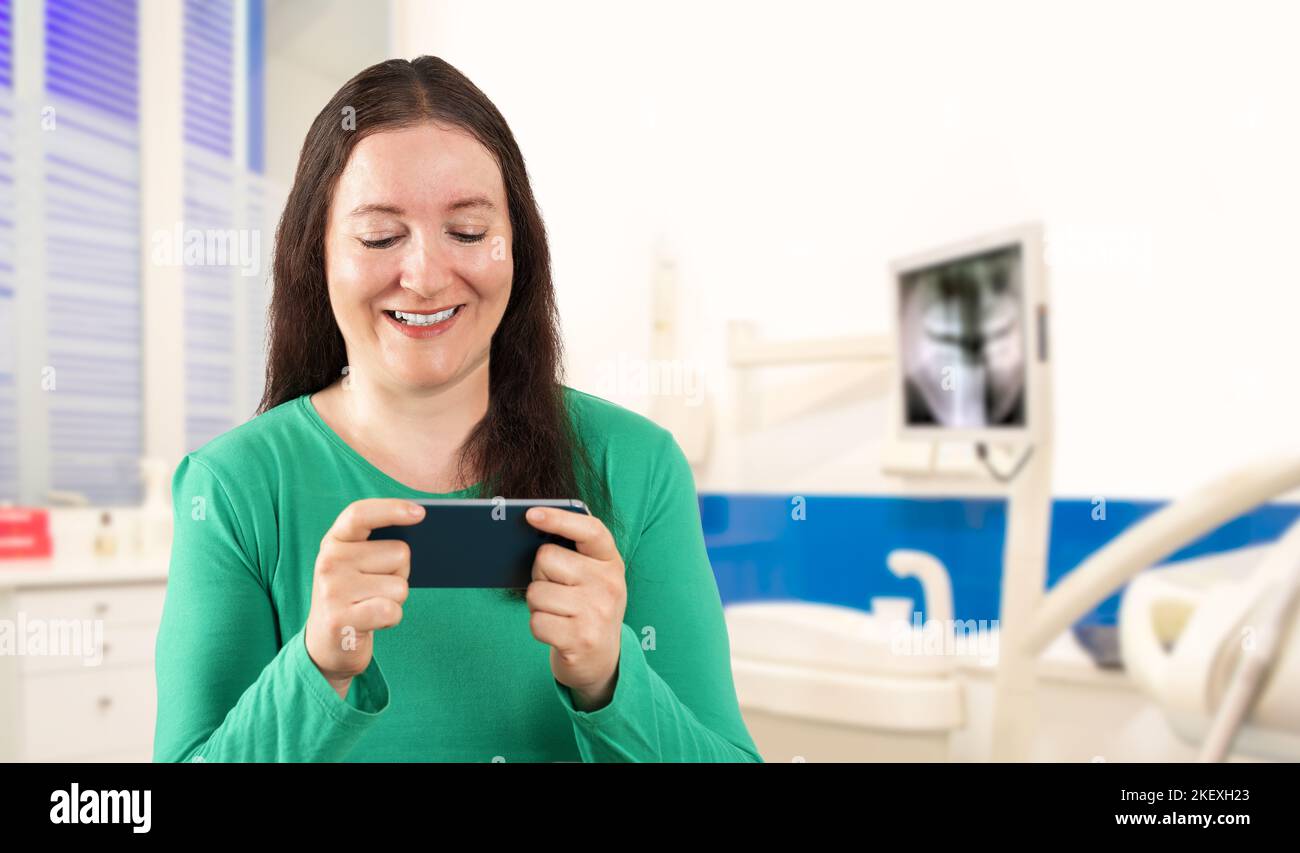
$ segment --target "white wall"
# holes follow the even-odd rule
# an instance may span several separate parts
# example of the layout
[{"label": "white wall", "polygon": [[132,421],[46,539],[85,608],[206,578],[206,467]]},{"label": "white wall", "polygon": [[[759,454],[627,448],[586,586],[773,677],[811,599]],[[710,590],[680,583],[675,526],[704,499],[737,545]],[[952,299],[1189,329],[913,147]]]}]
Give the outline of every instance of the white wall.
[{"label": "white wall", "polygon": [[266,167],[268,177],[286,189],[291,185],[301,147],[312,121],[332,96],[347,80],[368,66],[388,58],[390,23],[387,4],[349,0],[275,0],[266,4]]},{"label": "white wall", "polygon": [[[523,147],[551,235],[574,384],[592,389],[609,358],[647,356],[651,247],[662,238],[680,264],[691,354],[721,378],[723,331],[729,318],[753,318],[768,335],[783,337],[887,331],[884,269],[892,257],[1007,224],[1039,218],[1048,226],[1054,318],[1058,495],[1173,496],[1227,467],[1296,440],[1300,404],[1293,375],[1300,351],[1300,271],[1293,259],[1300,223],[1300,113],[1295,108],[1300,7],[1289,3],[1052,3],[1034,2],[786,3],[412,2],[395,0],[395,54],[437,53],[468,74],[504,112]],[[751,473],[702,486],[881,490],[872,448],[883,428],[878,405],[863,401],[749,453]],[[604,395],[644,411],[646,398],[616,387]]]}]

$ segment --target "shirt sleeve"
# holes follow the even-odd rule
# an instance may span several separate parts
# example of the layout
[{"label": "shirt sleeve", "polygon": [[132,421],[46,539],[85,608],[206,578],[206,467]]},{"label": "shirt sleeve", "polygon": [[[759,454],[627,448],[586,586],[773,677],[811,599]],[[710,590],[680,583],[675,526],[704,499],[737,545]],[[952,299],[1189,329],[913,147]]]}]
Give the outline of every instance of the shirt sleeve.
[{"label": "shirt sleeve", "polygon": [[581,757],[586,762],[763,762],[743,722],[734,688],[729,643],[719,592],[705,546],[694,479],[687,459],[670,432],[660,432],[644,528],[626,567],[628,592],[614,692],[608,704],[591,712],[577,711],[569,687],[554,681],[560,702],[570,717]]},{"label": "shirt sleeve", "polygon": [[341,761],[389,703],[388,685],[376,660],[353,681],[345,702],[329,684],[306,652],[304,628],[281,644],[272,598],[256,562],[227,492],[211,469],[191,454],[183,459],[173,477],[174,533],[165,602],[156,645],[155,662],[158,706],[153,755],[155,761]]}]

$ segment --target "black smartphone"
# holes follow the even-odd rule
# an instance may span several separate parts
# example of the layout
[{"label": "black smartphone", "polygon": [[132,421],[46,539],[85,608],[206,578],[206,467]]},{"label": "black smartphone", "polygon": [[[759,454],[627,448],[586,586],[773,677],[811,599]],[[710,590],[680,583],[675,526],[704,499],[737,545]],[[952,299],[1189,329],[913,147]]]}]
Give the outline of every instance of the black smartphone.
[{"label": "black smartphone", "polygon": [[532,567],[538,547],[549,542],[573,549],[576,545],[572,540],[538,530],[524,517],[528,508],[538,506],[590,514],[583,501],[564,499],[412,499],[426,508],[426,515],[418,524],[377,528],[370,533],[369,540],[398,540],[407,542],[411,550],[411,569],[409,583],[410,588],[526,588],[532,579]]}]

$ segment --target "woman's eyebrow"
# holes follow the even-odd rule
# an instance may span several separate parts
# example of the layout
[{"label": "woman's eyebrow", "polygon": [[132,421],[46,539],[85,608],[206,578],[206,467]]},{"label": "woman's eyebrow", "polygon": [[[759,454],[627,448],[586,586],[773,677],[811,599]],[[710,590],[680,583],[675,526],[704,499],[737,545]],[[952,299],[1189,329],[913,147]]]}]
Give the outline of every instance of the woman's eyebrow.
[{"label": "woman's eyebrow", "polygon": [[473,207],[481,207],[490,210],[495,210],[495,205],[486,196],[478,195],[461,198],[448,205],[448,211],[455,211]]},{"label": "woman's eyebrow", "polygon": [[[352,217],[375,213],[380,213],[401,216],[406,213],[403,209],[394,205],[381,203],[368,203],[357,206],[348,214]],[[456,211],[469,208],[481,207],[490,210],[495,210],[496,206],[486,196],[477,195],[460,198],[447,205],[447,211]]]},{"label": "woman's eyebrow", "polygon": [[400,216],[404,214],[404,210],[398,207],[387,204],[368,203],[360,205],[352,210],[348,215],[352,217],[373,213],[383,213]]}]

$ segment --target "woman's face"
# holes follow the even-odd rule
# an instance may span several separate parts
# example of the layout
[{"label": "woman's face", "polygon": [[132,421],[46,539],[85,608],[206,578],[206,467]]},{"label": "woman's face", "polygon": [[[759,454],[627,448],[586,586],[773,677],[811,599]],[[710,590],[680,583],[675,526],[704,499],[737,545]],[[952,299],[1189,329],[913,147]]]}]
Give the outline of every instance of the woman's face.
[{"label": "woman's face", "polygon": [[513,281],[512,236],[503,181],[494,157],[467,132],[426,123],[411,128],[373,133],[355,146],[334,191],[325,234],[325,267],[332,310],[346,344],[350,373],[398,392],[433,389],[459,380],[487,360],[492,337],[505,311]]}]

